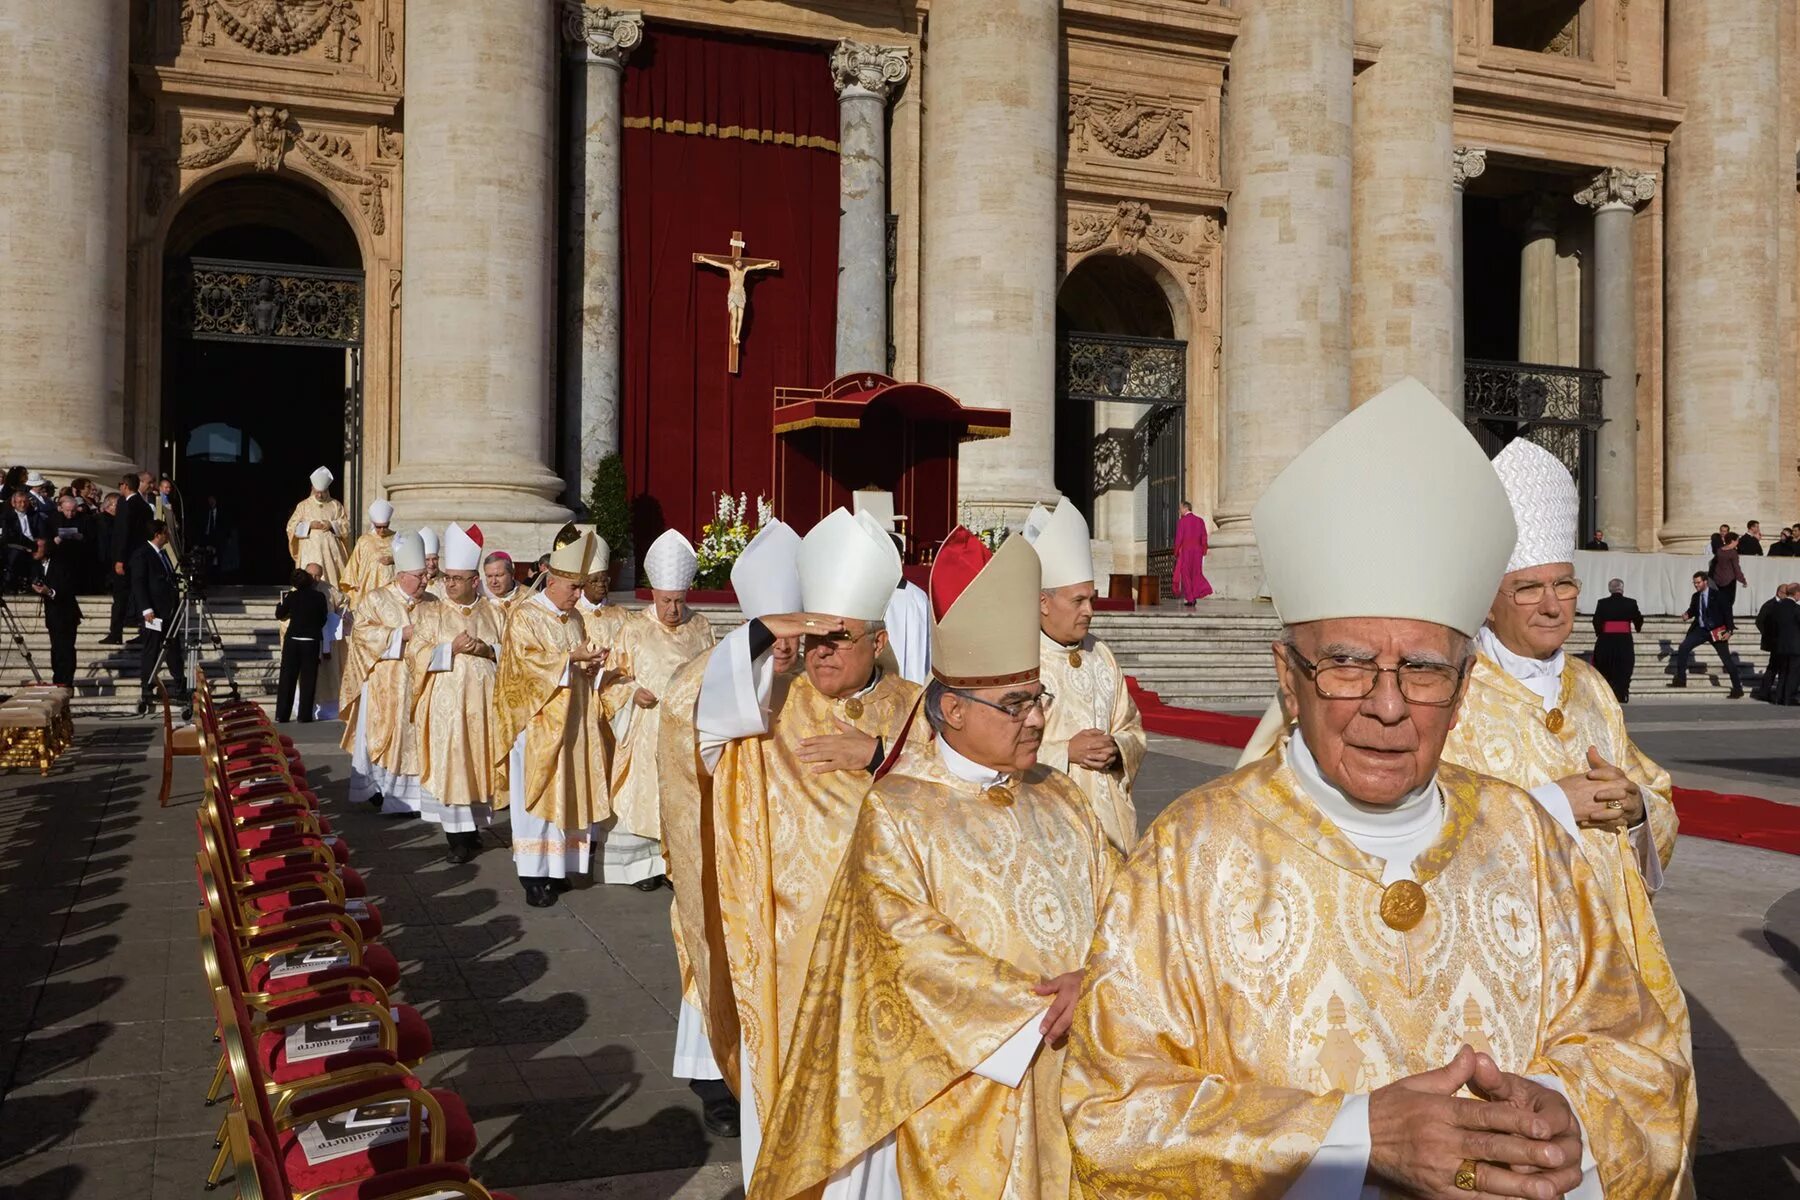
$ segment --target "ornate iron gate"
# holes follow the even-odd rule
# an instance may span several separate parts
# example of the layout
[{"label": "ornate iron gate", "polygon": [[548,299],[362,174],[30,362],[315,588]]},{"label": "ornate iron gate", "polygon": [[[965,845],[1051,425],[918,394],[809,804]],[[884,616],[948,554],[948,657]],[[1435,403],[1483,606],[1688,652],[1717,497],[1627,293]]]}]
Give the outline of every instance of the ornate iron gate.
[{"label": "ornate iron gate", "polygon": [[[1058,457],[1080,478],[1083,494],[1075,497],[1091,520],[1093,499],[1108,491],[1135,491],[1139,483],[1147,483],[1144,522],[1149,572],[1160,576],[1166,594],[1172,584],[1175,530],[1184,479],[1186,342],[1181,340],[1070,332],[1063,335],[1059,347],[1059,426],[1077,432],[1085,429],[1091,440]],[[1094,406],[1101,403],[1125,403],[1144,407],[1130,428],[1098,428]]]},{"label": "ornate iron gate", "polygon": [[1547,365],[1471,359],[1465,363],[1465,423],[1491,458],[1515,438],[1525,436],[1555,454],[1570,471],[1577,484],[1580,499],[1579,538],[1585,540],[1596,528],[1597,432],[1602,424],[1602,386],[1606,374],[1598,370]]}]

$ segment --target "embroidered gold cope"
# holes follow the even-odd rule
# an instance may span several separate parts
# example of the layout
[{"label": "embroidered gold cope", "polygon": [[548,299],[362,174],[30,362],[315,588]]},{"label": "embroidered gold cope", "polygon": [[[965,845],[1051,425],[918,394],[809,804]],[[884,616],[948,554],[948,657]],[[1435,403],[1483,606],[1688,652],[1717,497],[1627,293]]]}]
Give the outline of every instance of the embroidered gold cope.
[{"label": "embroidered gold cope", "polygon": [[[1057,699],[1047,714],[1039,762],[1068,774],[1089,801],[1110,842],[1122,853],[1129,853],[1137,837],[1137,819],[1130,788],[1145,754],[1147,741],[1138,709],[1128,693],[1124,675],[1110,649],[1089,635],[1073,649],[1041,634],[1040,680]],[[1069,739],[1084,729],[1098,729],[1112,736],[1119,749],[1119,765],[1101,773],[1068,763]]]},{"label": "embroidered gold cope", "polygon": [[1006,784],[1012,803],[994,804],[983,785],[959,779],[929,746],[912,747],[868,795],[822,917],[786,1070],[749,1193],[750,1200],[780,1200],[804,1194],[894,1132],[902,1193],[908,1196],[1016,1197],[1020,1200],[1068,1196],[1071,1160],[1059,1102],[1064,1050],[1043,1045],[1016,1089],[971,1072],[1024,1026],[1039,1021],[1050,1002],[1033,985],[1081,967],[1118,858],[1084,796],[1061,773],[1038,766]]},{"label": "embroidered gold cope", "polygon": [[644,609],[623,621],[606,670],[618,676],[618,685],[629,684],[631,695],[640,687],[658,697],[658,704],[648,708],[637,707],[628,696],[623,703],[631,705],[630,725],[614,749],[610,773],[612,804],[619,830],[649,839],[661,839],[656,765],[663,696],[678,667],[715,645],[715,637],[707,618],[690,610],[681,625],[671,628],[656,618],[652,609]]},{"label": "embroidered gold cope", "polygon": [[[287,522],[286,533],[289,551],[296,568],[303,568],[308,561],[316,561],[321,565],[323,583],[338,587],[346,565],[348,518],[343,502],[333,498],[321,501],[309,494],[294,509]],[[304,539],[296,537],[294,531],[300,521],[322,521],[331,524],[329,531],[311,530]]]},{"label": "embroidered gold cope", "polygon": [[[361,596],[355,603],[340,696],[340,712],[345,723],[342,746],[353,752],[359,718],[363,720],[369,759],[397,775],[416,776],[420,775],[418,744],[412,722],[413,702],[412,683],[403,646],[400,659],[382,658],[395,631],[415,624],[422,610],[442,602],[424,593],[410,601],[396,584],[391,583]],[[359,709],[366,706],[366,717]]]},{"label": "embroidered gold cope", "polygon": [[631,610],[612,605],[604,605],[589,609],[578,604],[577,610],[583,618],[590,641],[613,652],[605,666],[600,695],[603,737],[610,771],[615,749],[611,721],[628,701],[636,688],[619,677],[617,657],[619,653],[625,624],[633,615]]},{"label": "embroidered gold cope", "polygon": [[572,665],[569,655],[583,647],[587,629],[578,614],[555,612],[533,599],[513,607],[506,624],[495,688],[494,781],[497,808],[509,803],[509,753],[520,732],[525,731],[523,797],[528,813],[572,835],[610,816],[602,741],[594,711],[593,679]]},{"label": "embroidered gold cope", "polygon": [[1446,813],[1438,839],[1412,866],[1430,902],[1422,922],[1407,934],[1390,929],[1378,918],[1383,864],[1359,850],[1308,800],[1280,756],[1269,756],[1178,799],[1146,832],[1107,899],[1072,1034],[1063,1092],[1080,1195],[1118,1197],[1211,1195],[1279,1200],[1308,1165],[1347,1092],[1365,1092],[1446,1063],[1464,1042],[1491,1054],[1505,1072],[1556,1075],[1584,1127],[1608,1200],[1660,1200],[1673,1194],[1691,1127],[1691,1072],[1682,1047],[1613,928],[1601,883],[1570,840],[1526,792],[1446,763],[1437,773]]},{"label": "embroidered gold cope", "polygon": [[[825,697],[803,673],[774,680],[769,733],[728,743],[715,764],[712,780],[713,875],[701,887],[721,913],[718,941],[708,940],[704,951],[713,973],[725,972],[729,982],[705,981],[696,988],[702,1002],[726,985],[734,1002],[726,1008],[703,1004],[710,1041],[724,1077],[741,1098],[744,1086],[753,1086],[758,1113],[772,1113],[777,1082],[798,1009],[820,915],[872,780],[865,770],[817,773],[797,756],[802,739],[841,733],[835,721],[844,720],[891,749],[902,735],[923,744],[929,731],[922,717],[908,724],[923,689],[889,672],[858,697],[863,715],[849,719],[845,700]],[[704,932],[684,911],[684,942],[695,961],[701,956],[694,934]],[[740,1077],[740,1051],[749,1063]]]},{"label": "embroidered gold cope", "polygon": [[392,582],[395,572],[392,560],[394,535],[392,531],[378,532],[372,530],[362,534],[358,539],[343,570],[340,586],[353,602],[367,592],[383,587]]},{"label": "embroidered gold cope", "polygon": [[423,607],[414,622],[414,633],[406,652],[414,698],[413,716],[420,750],[421,784],[445,807],[496,803],[493,762],[511,747],[498,741],[494,723],[494,699],[498,670],[497,660],[481,654],[453,653],[449,671],[429,671],[435,649],[465,633],[485,646],[499,646],[504,634],[505,616],[500,607],[480,596],[471,604],[464,606],[445,599]]},{"label": "embroidered gold cope", "polygon": [[[677,669],[661,697],[656,766],[663,855],[674,894],[671,906],[671,924],[684,1000],[704,1014],[710,1008],[729,1009],[731,1003],[730,980],[723,967],[715,974],[709,947],[719,944],[720,930],[716,891],[706,887],[714,872],[713,845],[712,779],[700,761],[694,718],[710,652],[699,654]],[[702,999],[699,989],[699,981],[705,980],[712,995]],[[692,929],[687,928],[684,918],[692,920]]]}]

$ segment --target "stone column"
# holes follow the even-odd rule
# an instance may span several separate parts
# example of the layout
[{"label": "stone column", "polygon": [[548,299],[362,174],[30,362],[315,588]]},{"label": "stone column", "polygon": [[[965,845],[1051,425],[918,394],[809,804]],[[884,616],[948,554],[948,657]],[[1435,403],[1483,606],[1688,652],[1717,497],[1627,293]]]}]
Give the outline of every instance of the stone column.
[{"label": "stone column", "polygon": [[7,65],[0,83],[0,238],[0,413],[5,413],[8,463],[39,469],[61,486],[83,473],[112,486],[130,465],[123,451],[126,274],[128,21],[113,0],[70,0],[52,7],[13,5],[0,21],[0,56]]},{"label": "stone column", "polygon": [[1632,232],[1637,207],[1653,198],[1656,179],[1647,173],[1612,167],[1597,175],[1589,187],[1574,196],[1578,203],[1594,209],[1594,364],[1608,375],[1602,389],[1604,424],[1598,432],[1597,521],[1614,550],[1638,549],[1637,441],[1638,437],[1635,263]]},{"label": "stone column", "polygon": [[1452,155],[1453,215],[1453,235],[1454,293],[1452,390],[1455,411],[1462,412],[1466,401],[1465,378],[1466,348],[1466,274],[1464,258],[1465,217],[1464,202],[1467,182],[1484,174],[1486,166],[1486,149],[1458,147]]},{"label": "stone column", "polygon": [[1233,53],[1233,89],[1227,149],[1228,186],[1232,188],[1226,244],[1221,482],[1216,545],[1225,551],[1218,563],[1232,594],[1245,595],[1259,577],[1248,514],[1267,486],[1294,457],[1351,408],[1350,379],[1352,24],[1350,0],[1248,0]]},{"label": "stone column", "polygon": [[909,73],[909,48],[876,46],[845,39],[836,45],[830,62],[840,102],[840,213],[835,374],[866,372],[886,373],[888,367],[887,188],[886,104],[891,89],[901,83]]},{"label": "stone column", "polygon": [[1674,4],[1668,12],[1668,93],[1687,107],[1668,151],[1666,184],[1665,461],[1664,548],[1675,552],[1706,553],[1709,533],[1721,523],[1755,519],[1791,492],[1791,459],[1784,465],[1778,439],[1781,344],[1779,289],[1779,224],[1793,213],[1794,146],[1780,142],[1779,84],[1780,0],[1736,0],[1729,4]]},{"label": "stone column", "polygon": [[1526,224],[1521,255],[1518,347],[1519,362],[1555,365],[1561,361],[1557,272],[1557,223],[1555,201],[1550,197],[1540,195],[1534,199]]},{"label": "stone column", "polygon": [[407,100],[407,171],[404,202],[406,294],[402,314],[400,466],[384,481],[402,525],[476,519],[507,548],[534,555],[549,544],[540,527],[569,520],[570,511],[555,502],[564,485],[551,468],[554,302],[556,13],[535,0],[439,0],[406,24]]},{"label": "stone column", "polygon": [[1355,0],[1355,38],[1381,46],[1380,57],[1355,80],[1352,197],[1351,397],[1357,404],[1405,376],[1414,376],[1459,413],[1462,404],[1455,393],[1455,213],[1461,199],[1444,167],[1452,157],[1453,48],[1451,0]]},{"label": "stone column", "polygon": [[924,70],[923,158],[925,163],[921,281],[921,376],[972,406],[1010,409],[1013,429],[1007,438],[964,444],[960,463],[960,493],[973,504],[1021,519],[1031,502],[1054,496],[1055,346],[1054,314],[1058,276],[1059,146],[1061,127],[1059,0],[936,0],[929,15],[929,61]]},{"label": "stone column", "polygon": [[577,477],[568,481],[570,498],[581,507],[601,459],[618,450],[621,389],[621,82],[625,61],[644,35],[642,13],[590,7],[576,0],[565,0],[564,31],[580,81],[569,93],[578,117],[568,127],[582,132],[570,147],[567,172],[569,251],[565,259],[570,310],[565,319],[565,366],[570,376],[565,393],[561,463]]}]

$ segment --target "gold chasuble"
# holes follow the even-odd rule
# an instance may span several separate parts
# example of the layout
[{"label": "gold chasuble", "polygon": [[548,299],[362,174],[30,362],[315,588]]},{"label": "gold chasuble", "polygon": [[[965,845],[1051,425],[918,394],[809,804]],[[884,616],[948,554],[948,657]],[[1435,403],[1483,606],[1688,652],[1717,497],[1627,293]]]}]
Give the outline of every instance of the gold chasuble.
[{"label": "gold chasuble", "polygon": [[1447,1063],[1463,1043],[1491,1054],[1502,1071],[1555,1076],[1580,1120],[1608,1200],[1662,1200],[1674,1193],[1691,1127],[1691,1071],[1679,1038],[1642,982],[1611,922],[1604,887],[1571,841],[1527,793],[1445,762],[1436,775],[1446,812],[1439,837],[1411,866],[1428,903],[1422,921],[1403,934],[1381,920],[1383,863],[1357,849],[1305,795],[1284,758],[1272,755],[1178,799],[1147,831],[1108,898],[1074,1025],[1063,1089],[1080,1195],[1115,1197],[1198,1195],[1279,1200],[1307,1167],[1347,1093],[1362,1093]]},{"label": "gold chasuble", "polygon": [[385,586],[392,581],[395,573],[393,562],[393,530],[370,530],[359,537],[343,569],[339,585],[353,603],[366,593]]},{"label": "gold chasuble", "polygon": [[[1130,788],[1146,751],[1146,737],[1137,707],[1129,695],[1124,674],[1108,646],[1089,635],[1075,646],[1066,646],[1040,633],[1041,651],[1040,679],[1057,700],[1048,713],[1038,762],[1068,774],[1089,801],[1109,841],[1123,854],[1130,852],[1137,836],[1137,819]],[[1119,750],[1119,764],[1104,773],[1068,764],[1069,739],[1084,729],[1098,729],[1112,736]]]},{"label": "gold chasuble", "polygon": [[444,599],[425,606],[418,613],[406,654],[414,701],[413,715],[420,753],[421,782],[427,792],[442,806],[459,807],[495,802],[493,762],[509,748],[494,728],[494,700],[498,668],[497,659],[477,654],[452,653],[448,646],[463,632],[487,647],[498,647],[504,635],[505,617],[500,607],[479,596],[467,607]]},{"label": "gold chasuble", "polygon": [[[603,748],[593,709],[593,679],[571,666],[569,655],[580,649],[586,639],[585,625],[577,614],[559,612],[536,596],[512,608],[505,631],[495,690],[495,728],[490,745],[494,760],[495,806],[509,803],[509,752],[522,731],[525,735],[522,792],[524,808],[533,816],[570,835],[585,837],[588,827],[609,815]],[[520,849],[515,835],[515,857]]]},{"label": "gold chasuble", "polygon": [[[878,739],[889,752],[905,731],[909,740],[923,744],[929,733],[923,718],[907,724],[923,688],[894,674],[882,673],[867,690],[838,700],[824,696],[804,674],[774,679],[768,734],[727,742],[714,768],[712,785],[713,873],[709,895],[716,895],[720,918],[719,942],[709,941],[704,950],[713,972],[727,971],[734,1006],[726,1011],[703,1005],[710,1041],[723,1074],[741,1100],[752,1087],[757,1113],[770,1114],[800,1002],[820,916],[872,781],[867,771],[816,772],[797,756],[802,739],[838,734],[841,720]],[[716,993],[716,984],[697,987],[701,1001]],[[686,947],[696,962],[703,951],[691,940]],[[749,1063],[741,1069],[737,1047]]]},{"label": "gold chasuble", "polygon": [[[347,513],[342,502],[334,498],[321,501],[310,494],[295,507],[288,520],[286,531],[289,552],[296,568],[303,568],[307,562],[317,561],[323,570],[322,581],[326,586],[341,586],[340,580],[346,566],[346,550],[349,525]],[[312,530],[309,525],[315,521],[327,522],[331,527],[326,530]],[[296,528],[303,522],[308,524],[308,532],[302,538]]]},{"label": "gold chasuble", "polygon": [[426,594],[410,601],[395,583],[361,596],[355,603],[339,707],[345,723],[342,746],[354,752],[359,720],[365,728],[368,759],[394,775],[416,777],[420,774],[418,741],[412,730],[413,694],[404,645],[399,658],[384,658],[397,631],[417,623],[425,610],[442,602]]},{"label": "gold chasuble", "polygon": [[[657,750],[664,695],[677,669],[715,644],[713,630],[704,615],[690,611],[681,625],[671,628],[657,620],[652,609],[644,609],[621,622],[606,668],[608,675],[617,675],[618,684],[608,681],[608,691],[620,684],[630,684],[620,711],[629,713],[629,723],[614,750],[610,773],[612,806],[619,830],[647,839],[661,839],[661,821],[658,809]],[[630,697],[640,687],[658,697],[658,703],[650,708],[638,707]]]},{"label": "gold chasuble", "polygon": [[1086,799],[1062,773],[1037,766],[1001,785],[984,785],[957,777],[931,745],[912,748],[869,794],[819,924],[809,983],[749,1194],[750,1200],[777,1200],[815,1194],[828,1178],[893,1133],[900,1186],[905,1197],[1036,1198],[1068,1196],[1071,1159],[1059,1104],[1064,1050],[1041,1045],[1016,1088],[973,1072],[1024,1027],[1035,1031],[1050,1001],[1031,990],[1043,979],[1080,969],[1117,860]]},{"label": "gold chasuble", "polygon": [[[716,897],[704,885],[714,872],[713,854],[712,778],[701,767],[694,718],[709,655],[703,652],[677,669],[661,696],[656,768],[663,855],[675,897],[671,907],[671,923],[684,999],[703,1014],[714,1008],[729,1009],[731,1002],[729,978],[722,969],[715,978],[709,949],[720,940]],[[700,995],[697,980],[708,980],[713,994],[704,1000]],[[682,901],[693,898],[685,909]]]}]

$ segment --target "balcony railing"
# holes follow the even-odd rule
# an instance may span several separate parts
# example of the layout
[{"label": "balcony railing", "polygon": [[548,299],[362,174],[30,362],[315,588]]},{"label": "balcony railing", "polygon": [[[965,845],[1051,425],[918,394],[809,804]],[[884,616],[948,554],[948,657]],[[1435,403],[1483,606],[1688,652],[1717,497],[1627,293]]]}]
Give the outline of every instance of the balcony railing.
[{"label": "balcony railing", "polygon": [[1602,393],[1605,374],[1599,370],[1540,364],[1470,359],[1465,363],[1464,422],[1491,458],[1516,437],[1527,437],[1559,457],[1575,479],[1580,499],[1580,528],[1583,539],[1594,530],[1596,513],[1597,430],[1603,424]]}]

